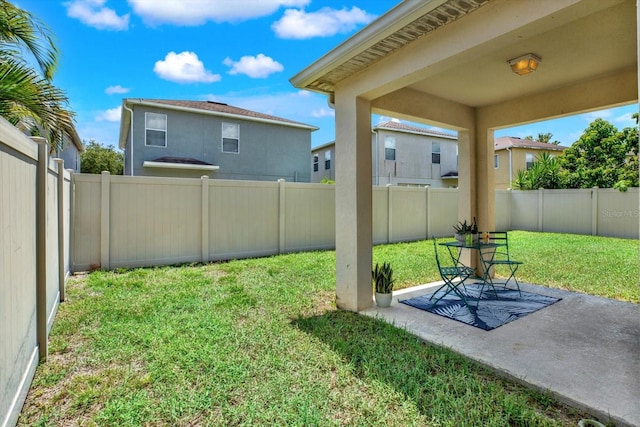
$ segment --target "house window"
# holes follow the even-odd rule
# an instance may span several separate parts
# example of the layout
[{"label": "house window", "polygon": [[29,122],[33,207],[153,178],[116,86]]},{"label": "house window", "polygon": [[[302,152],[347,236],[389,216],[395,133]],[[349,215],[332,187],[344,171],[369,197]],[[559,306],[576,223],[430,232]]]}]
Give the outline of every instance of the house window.
[{"label": "house window", "polygon": [[222,152],[227,153],[239,153],[239,125],[237,124],[223,123],[222,124]]},{"label": "house window", "polygon": [[499,168],[499,156],[496,154],[494,154],[494,168],[497,169]]},{"label": "house window", "polygon": [[150,146],[167,147],[167,116],[164,114],[145,112],[145,145]]},{"label": "house window", "polygon": [[325,170],[331,169],[331,151],[327,150],[326,152],[325,150]]},{"label": "house window", "polygon": [[432,164],[440,164],[440,143],[436,142],[432,142]]},{"label": "house window", "polygon": [[314,172],[318,172],[319,168],[319,156],[318,154],[314,154],[313,157],[313,170]]},{"label": "house window", "polygon": [[534,157],[532,153],[526,153],[526,170],[530,170],[533,166],[534,161]]},{"label": "house window", "polygon": [[391,160],[395,161],[396,159],[396,142],[394,137],[385,137],[384,141],[385,145],[385,160]]}]

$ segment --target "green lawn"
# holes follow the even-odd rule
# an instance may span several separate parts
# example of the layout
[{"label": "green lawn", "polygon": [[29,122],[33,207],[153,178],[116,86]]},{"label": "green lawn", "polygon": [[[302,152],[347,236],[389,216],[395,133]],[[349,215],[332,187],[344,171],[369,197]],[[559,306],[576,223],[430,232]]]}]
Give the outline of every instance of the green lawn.
[{"label": "green lawn", "polygon": [[[202,265],[127,270],[119,272],[97,272],[69,280],[66,303],[61,304],[51,337],[49,360],[39,366],[18,425],[98,425],[103,426],[180,425],[385,426],[437,426],[576,425],[581,415],[556,403],[552,398],[499,378],[452,352],[424,343],[404,331],[376,319],[335,309],[335,252],[323,251]],[[526,281],[624,299],[638,301],[638,242],[577,236],[513,232],[513,251],[527,262],[520,276]],[[374,247],[374,260],[392,262],[401,287],[436,280],[432,241]],[[593,258],[605,260],[602,268]]]}]

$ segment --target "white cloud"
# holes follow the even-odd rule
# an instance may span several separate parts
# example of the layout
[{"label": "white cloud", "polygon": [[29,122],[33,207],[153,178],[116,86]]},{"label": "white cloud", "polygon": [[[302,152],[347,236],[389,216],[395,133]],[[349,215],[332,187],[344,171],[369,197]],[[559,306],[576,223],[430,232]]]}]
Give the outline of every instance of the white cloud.
[{"label": "white cloud", "polygon": [[303,10],[290,9],[286,10],[284,15],[280,20],[275,22],[272,27],[278,37],[286,39],[306,39],[316,37],[325,37],[332,36],[339,33],[346,33],[352,31],[359,25],[364,25],[370,23],[376,17],[354,6],[349,10],[345,8],[338,10],[325,7],[316,12],[307,13]]},{"label": "white cloud", "polygon": [[316,118],[329,117],[334,117],[335,115],[335,111],[329,108],[319,108],[321,109],[314,110],[311,112],[311,116]]},{"label": "white cloud", "polygon": [[79,20],[86,25],[103,30],[114,30],[116,31],[127,30],[129,25],[129,14],[120,16],[112,9],[104,6],[107,0],[73,0],[64,4],[66,7],[68,16]]},{"label": "white cloud", "polygon": [[222,77],[218,74],[214,74],[207,70],[194,52],[185,51],[178,54],[174,52],[169,52],[164,59],[156,62],[154,67],[154,71],[160,78],[179,83],[210,83],[219,81]]},{"label": "white cloud", "polygon": [[603,119],[604,120],[609,120],[613,115],[613,111],[609,109],[607,110],[602,110],[583,114],[582,117],[586,122],[590,123],[599,118]]},{"label": "white cloud", "polygon": [[635,113],[630,112],[615,117],[611,120],[615,123],[620,124],[626,127],[629,126],[634,126],[635,124],[635,119],[631,115]]},{"label": "white cloud", "polygon": [[253,78],[267,78],[270,74],[282,71],[284,68],[281,64],[271,58],[261,53],[256,56],[243,56],[240,60],[236,62],[227,57],[223,62],[223,64],[231,67],[229,74],[244,74]]},{"label": "white cloud", "polygon": [[131,88],[125,88],[120,85],[116,85],[114,86],[110,86],[105,89],[105,93],[109,95],[116,94],[124,94],[130,92]]},{"label": "white cloud", "polygon": [[119,122],[121,117],[121,112],[122,106],[116,107],[102,112],[96,117],[96,121]]},{"label": "white cloud", "polygon": [[311,0],[183,0],[179,1],[137,0],[128,0],[135,13],[142,18],[145,23],[149,25],[171,24],[193,26],[201,25],[209,21],[218,22],[238,22],[270,15],[282,7],[305,7]]}]

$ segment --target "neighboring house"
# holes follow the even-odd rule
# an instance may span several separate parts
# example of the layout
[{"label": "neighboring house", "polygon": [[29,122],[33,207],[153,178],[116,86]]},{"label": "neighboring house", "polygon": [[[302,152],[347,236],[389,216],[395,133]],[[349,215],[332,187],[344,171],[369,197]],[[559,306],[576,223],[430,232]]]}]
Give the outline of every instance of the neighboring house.
[{"label": "neighboring house", "polygon": [[[64,160],[64,169],[70,169],[79,174],[81,170],[81,163],[80,154],[86,150],[80,138],[75,129],[73,129],[73,134],[71,139],[67,137],[64,138],[62,149],[58,148],[54,152],[50,153],[50,157],[60,158]],[[26,119],[19,122],[16,126],[22,133],[28,136],[44,135],[45,131],[41,127],[32,125],[30,119]]]},{"label": "neighboring house", "polygon": [[513,137],[500,137],[495,139],[494,144],[494,153],[495,185],[496,189],[506,189],[511,187],[511,182],[516,179],[518,170],[527,171],[542,153],[547,153],[552,156],[560,155],[567,147],[546,143]]},{"label": "neighboring house", "polygon": [[[428,185],[435,187],[456,187],[458,175],[457,162],[457,139],[455,135],[434,131],[393,121],[388,121],[373,127],[372,140],[372,157],[373,185],[423,186]],[[335,179],[335,142],[331,142],[317,147],[312,150],[312,182],[320,182],[323,178]]]},{"label": "neighboring house", "polygon": [[204,175],[218,179],[274,181],[280,179],[295,182],[310,182],[308,162],[312,134],[317,128],[313,126],[212,101],[195,101],[140,99],[123,99],[119,144],[125,155],[125,175],[139,176],[190,177],[198,178]]},{"label": "neighboring house", "polygon": [[81,159],[80,157],[81,153],[85,151],[85,148],[77,133],[74,131],[72,140],[70,142],[66,137],[62,149],[57,149],[56,152],[52,154],[52,157],[60,158],[64,160],[64,169],[71,169],[77,173],[81,173]]}]

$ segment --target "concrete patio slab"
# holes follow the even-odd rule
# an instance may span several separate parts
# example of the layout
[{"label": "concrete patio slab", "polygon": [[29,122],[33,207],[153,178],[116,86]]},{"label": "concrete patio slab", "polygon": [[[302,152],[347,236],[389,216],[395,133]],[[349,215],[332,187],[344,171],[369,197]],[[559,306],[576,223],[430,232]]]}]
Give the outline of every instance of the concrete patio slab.
[{"label": "concrete patio slab", "polygon": [[428,342],[443,346],[472,359],[506,377],[550,393],[563,402],[588,413],[602,422],[613,422],[618,426],[640,426],[640,309],[636,304],[522,283],[521,290],[561,298],[559,302],[493,330],[487,331],[399,303],[398,299],[405,299],[432,292],[441,282],[394,292],[392,307],[386,308],[371,307],[360,314],[381,318],[402,328]]}]

